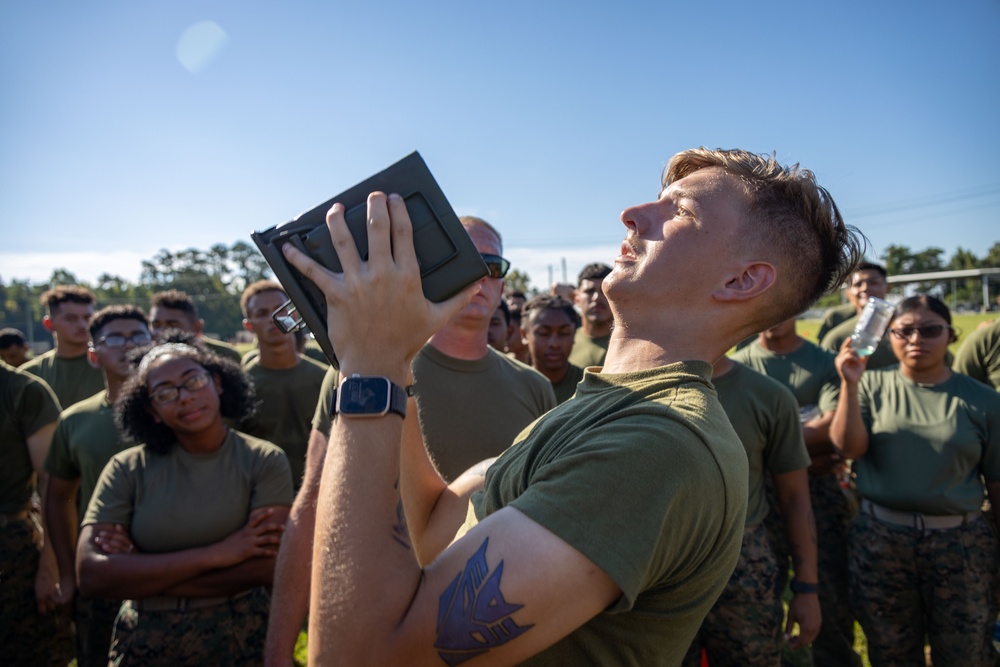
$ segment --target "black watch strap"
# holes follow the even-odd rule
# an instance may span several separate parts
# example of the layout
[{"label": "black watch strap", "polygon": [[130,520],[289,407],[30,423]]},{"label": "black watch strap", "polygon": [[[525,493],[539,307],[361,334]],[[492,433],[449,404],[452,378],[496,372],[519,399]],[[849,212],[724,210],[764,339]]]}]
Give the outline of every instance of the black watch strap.
[{"label": "black watch strap", "polygon": [[790,590],[795,594],[817,594],[819,591],[818,583],[810,583],[800,582],[794,579],[792,579],[790,583]]}]

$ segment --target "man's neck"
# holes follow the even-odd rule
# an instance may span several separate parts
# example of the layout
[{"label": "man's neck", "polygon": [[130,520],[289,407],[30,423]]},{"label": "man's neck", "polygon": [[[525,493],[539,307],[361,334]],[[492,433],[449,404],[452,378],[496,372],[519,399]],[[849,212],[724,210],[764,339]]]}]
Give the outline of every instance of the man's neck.
[{"label": "man's neck", "polygon": [[105,385],[107,392],[107,401],[112,404],[116,402],[118,398],[125,379],[109,376],[106,372],[104,375],[105,381]]},{"label": "man's neck", "polygon": [[539,371],[542,374],[554,385],[561,381],[568,374],[570,365],[568,364],[558,370],[552,371],[544,370],[536,367],[535,370]]},{"label": "man's neck", "polygon": [[[707,313],[700,318],[693,314],[689,316],[666,318],[642,325],[632,325],[622,318],[616,317],[616,325],[612,331],[602,373],[623,373],[655,368],[682,361],[703,361],[713,364],[747,333],[739,331],[726,333],[717,321],[713,321],[714,314]],[[702,335],[691,334],[702,331]]]},{"label": "man's neck", "polygon": [[429,342],[435,349],[451,357],[464,360],[477,360],[483,358],[488,352],[488,324],[480,329],[469,327],[463,327],[450,324],[432,336]]},{"label": "man's neck", "polygon": [[87,344],[77,345],[64,342],[60,342],[58,338],[55,339],[55,350],[56,357],[66,359],[74,359],[86,354],[87,350]]},{"label": "man's neck", "polygon": [[796,351],[804,344],[805,340],[796,334],[779,337],[766,337],[763,333],[758,336],[758,343],[765,349],[775,354],[782,355],[786,355]]},{"label": "man's neck", "polygon": [[609,336],[612,328],[611,323],[602,323],[592,322],[584,319],[582,323],[582,327],[585,334],[591,338],[600,338]]},{"label": "man's neck", "polygon": [[283,370],[293,368],[299,363],[301,357],[293,341],[288,344],[264,345],[260,345],[259,349],[260,351],[257,362],[261,367],[272,370]]}]

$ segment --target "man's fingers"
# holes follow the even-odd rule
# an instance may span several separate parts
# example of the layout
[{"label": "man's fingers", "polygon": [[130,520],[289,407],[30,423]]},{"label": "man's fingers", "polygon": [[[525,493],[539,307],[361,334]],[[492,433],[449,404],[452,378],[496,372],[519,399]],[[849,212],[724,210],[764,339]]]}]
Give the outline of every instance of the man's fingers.
[{"label": "man's fingers", "polygon": [[[399,215],[398,208],[394,209],[388,204],[386,195],[381,192],[374,192],[368,195],[367,206],[367,230],[369,251],[368,258],[368,263],[373,266],[390,266],[393,260],[390,242],[390,227],[397,224],[394,218]],[[405,205],[402,212],[405,216]]]},{"label": "man's fingers", "polygon": [[361,259],[359,255],[356,243],[348,228],[345,218],[345,210],[343,205],[338,202],[333,205],[327,214],[326,219],[332,242],[345,274],[355,272],[361,264]]},{"label": "man's fingers", "polygon": [[392,251],[396,265],[405,272],[412,270],[419,274],[419,268],[413,244],[413,234],[412,223],[404,200],[400,195],[393,193],[388,196],[388,209],[390,217]]},{"label": "man's fingers", "polygon": [[434,314],[435,326],[436,331],[469,303],[479,288],[478,281],[468,286],[460,292],[443,302],[430,304]]}]

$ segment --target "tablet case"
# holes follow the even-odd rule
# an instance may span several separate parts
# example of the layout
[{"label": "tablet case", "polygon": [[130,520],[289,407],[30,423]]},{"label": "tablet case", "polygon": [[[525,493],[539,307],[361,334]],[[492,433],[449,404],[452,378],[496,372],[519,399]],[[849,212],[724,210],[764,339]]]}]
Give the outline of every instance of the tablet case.
[{"label": "tablet case", "polygon": [[486,265],[419,153],[413,152],[398,162],[355,186],[283,224],[250,234],[284,289],[299,320],[283,313],[287,303],[273,315],[276,324],[287,332],[307,326],[333,366],[339,368],[337,357],[327,333],[327,310],[325,297],[319,288],[285,260],[281,247],[284,243],[291,243],[331,271],[341,272],[342,268],[326,227],[326,214],[336,201],[345,206],[345,218],[363,261],[368,259],[367,216],[367,197],[372,192],[398,193],[404,198],[413,226],[413,238],[425,297],[433,302],[444,301],[487,274]]}]

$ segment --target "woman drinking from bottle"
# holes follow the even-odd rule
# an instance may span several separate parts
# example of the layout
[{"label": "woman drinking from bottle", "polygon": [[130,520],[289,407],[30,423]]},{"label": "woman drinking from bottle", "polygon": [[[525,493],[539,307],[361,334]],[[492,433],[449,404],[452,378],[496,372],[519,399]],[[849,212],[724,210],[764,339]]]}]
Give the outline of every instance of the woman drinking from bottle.
[{"label": "woman drinking from bottle", "polygon": [[[850,594],[852,607],[865,632],[872,665],[924,665],[924,640],[928,638],[935,667],[993,665],[992,628],[997,615],[994,591],[998,561],[997,529],[1000,517],[1000,393],[949,368],[945,360],[949,343],[955,340],[949,309],[935,297],[917,296],[903,300],[895,309],[887,335],[900,366],[868,371],[847,340],[835,360],[841,379],[841,393],[829,435],[844,457],[854,459],[861,509],[851,528],[849,542]],[[986,493],[994,502],[992,516],[984,516],[981,510]]]}]

